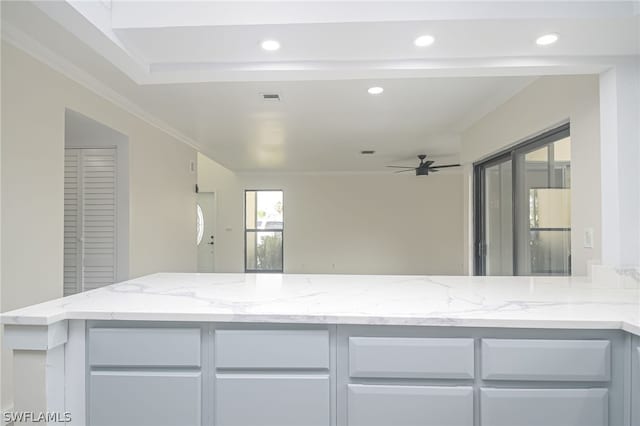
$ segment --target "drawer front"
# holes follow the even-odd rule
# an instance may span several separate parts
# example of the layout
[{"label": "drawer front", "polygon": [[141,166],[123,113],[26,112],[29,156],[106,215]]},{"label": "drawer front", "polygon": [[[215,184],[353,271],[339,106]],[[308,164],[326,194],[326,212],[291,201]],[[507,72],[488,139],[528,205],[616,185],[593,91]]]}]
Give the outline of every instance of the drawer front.
[{"label": "drawer front", "polygon": [[349,337],[349,369],[351,377],[392,378],[431,378],[470,379],[474,377],[474,340],[463,338],[396,338],[374,337]]},{"label": "drawer front", "polygon": [[258,369],[293,369],[297,368],[322,369],[329,369],[329,330],[218,330],[215,335],[215,361],[217,368]]},{"label": "drawer front", "polygon": [[89,423],[93,426],[174,426],[178,425],[191,426],[201,425],[201,376],[199,372],[152,372],[118,371],[91,372],[90,380],[89,407]]},{"label": "drawer front", "polygon": [[610,381],[611,355],[610,342],[606,340],[546,340],[482,339],[482,378],[489,380],[521,380],[544,381]]},{"label": "drawer front", "polygon": [[164,366],[198,367],[201,363],[201,332],[199,328],[91,328],[89,332],[89,364],[95,366]]},{"label": "drawer front", "polygon": [[386,385],[371,385],[349,384],[348,389],[348,426],[473,426],[473,387],[404,386]]},{"label": "drawer front", "polygon": [[481,426],[608,426],[608,389],[500,389],[482,388],[481,393]]},{"label": "drawer front", "polygon": [[215,407],[215,425],[223,426],[329,426],[331,417],[330,398],[330,380],[328,375],[251,375],[219,374],[216,378]]}]

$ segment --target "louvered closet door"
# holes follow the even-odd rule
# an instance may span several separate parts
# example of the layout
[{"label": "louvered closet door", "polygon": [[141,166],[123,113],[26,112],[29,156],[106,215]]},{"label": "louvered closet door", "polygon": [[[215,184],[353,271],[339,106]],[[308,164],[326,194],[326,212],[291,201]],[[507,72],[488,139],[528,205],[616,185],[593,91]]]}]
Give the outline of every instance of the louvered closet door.
[{"label": "louvered closet door", "polygon": [[81,150],[77,149],[65,149],[65,156],[64,185],[64,296],[75,293],[80,291],[82,265],[81,250],[81,199],[80,158]]},{"label": "louvered closet door", "polygon": [[116,149],[67,149],[65,163],[65,280],[64,285],[66,295],[115,283],[116,270]]}]

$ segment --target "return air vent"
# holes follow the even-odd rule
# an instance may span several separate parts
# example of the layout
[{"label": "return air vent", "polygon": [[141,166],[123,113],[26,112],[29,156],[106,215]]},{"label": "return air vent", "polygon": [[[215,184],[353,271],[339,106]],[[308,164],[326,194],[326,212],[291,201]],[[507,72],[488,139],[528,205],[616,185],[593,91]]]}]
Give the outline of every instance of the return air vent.
[{"label": "return air vent", "polygon": [[263,101],[274,102],[279,102],[281,99],[279,94],[277,93],[261,93],[261,98],[262,96]]}]

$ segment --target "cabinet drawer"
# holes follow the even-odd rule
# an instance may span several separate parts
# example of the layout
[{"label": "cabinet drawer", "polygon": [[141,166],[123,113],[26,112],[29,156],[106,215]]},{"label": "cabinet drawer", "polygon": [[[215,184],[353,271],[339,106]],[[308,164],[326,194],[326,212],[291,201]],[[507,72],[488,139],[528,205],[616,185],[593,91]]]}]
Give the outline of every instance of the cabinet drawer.
[{"label": "cabinet drawer", "polygon": [[482,388],[481,393],[481,426],[606,426],[608,422],[608,389],[502,389]]},{"label": "cabinet drawer", "polygon": [[89,332],[89,363],[93,366],[181,366],[198,367],[201,363],[200,355],[201,333],[200,328],[91,328]]},{"label": "cabinet drawer", "polygon": [[98,371],[90,374],[89,408],[89,423],[93,426],[164,426],[174,426],[178,425],[191,426],[201,425],[201,377],[200,372]]},{"label": "cabinet drawer", "polygon": [[482,378],[489,380],[521,380],[544,381],[608,381],[610,377],[611,359],[609,340],[546,340],[482,339]]},{"label": "cabinet drawer", "polygon": [[259,375],[219,374],[216,378],[215,409],[215,425],[223,426],[329,426],[331,417],[330,396],[330,380],[328,375]]},{"label": "cabinet drawer", "polygon": [[454,338],[396,338],[374,337],[350,337],[349,342],[349,369],[351,377],[394,378],[431,378],[470,379],[474,377],[474,339]]},{"label": "cabinet drawer", "polygon": [[473,387],[408,386],[384,385],[371,385],[349,384],[348,389],[348,426],[461,426],[473,426]]},{"label": "cabinet drawer", "polygon": [[320,369],[329,369],[329,330],[218,330],[215,336],[215,360],[217,368],[258,369],[293,369],[297,368]]}]

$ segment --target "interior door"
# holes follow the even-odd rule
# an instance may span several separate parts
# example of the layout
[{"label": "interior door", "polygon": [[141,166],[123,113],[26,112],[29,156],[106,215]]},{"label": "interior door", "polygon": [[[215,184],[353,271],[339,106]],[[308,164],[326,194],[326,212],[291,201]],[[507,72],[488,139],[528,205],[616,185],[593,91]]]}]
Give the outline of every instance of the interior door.
[{"label": "interior door", "polygon": [[201,192],[197,194],[197,222],[198,266],[198,272],[215,272],[215,238],[216,216],[216,201],[214,192]]},{"label": "interior door", "polygon": [[112,284],[116,281],[116,230],[117,226],[116,185],[116,148],[93,148],[89,149],[65,148],[64,219],[64,296]]}]

